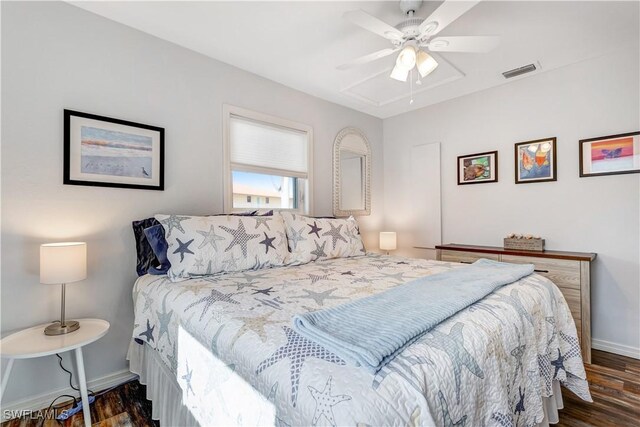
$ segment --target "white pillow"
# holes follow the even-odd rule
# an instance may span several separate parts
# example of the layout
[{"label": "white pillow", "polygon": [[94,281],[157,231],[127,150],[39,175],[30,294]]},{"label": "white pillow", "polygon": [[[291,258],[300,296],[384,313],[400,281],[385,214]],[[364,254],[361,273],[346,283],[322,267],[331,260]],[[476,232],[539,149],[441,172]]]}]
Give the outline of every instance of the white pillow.
[{"label": "white pillow", "polygon": [[284,212],[282,216],[285,222],[290,253],[289,264],[302,264],[319,259],[359,256],[366,252],[359,231],[357,222],[353,217],[345,218],[315,218]]},{"label": "white pillow", "polygon": [[163,225],[168,246],[167,254],[171,267],[167,274],[172,281],[180,281],[194,277],[226,272],[232,272],[286,265],[289,257],[283,219],[278,213],[272,216],[188,216],[159,214],[154,217]]}]

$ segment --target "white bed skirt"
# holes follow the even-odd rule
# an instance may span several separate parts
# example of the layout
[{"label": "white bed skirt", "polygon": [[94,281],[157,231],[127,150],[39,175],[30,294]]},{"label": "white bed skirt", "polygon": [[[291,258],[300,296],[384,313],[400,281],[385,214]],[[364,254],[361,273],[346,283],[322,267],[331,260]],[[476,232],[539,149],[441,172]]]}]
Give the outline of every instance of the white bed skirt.
[{"label": "white bed skirt", "polygon": [[549,397],[543,399],[544,420],[537,426],[547,427],[550,424],[557,424],[559,420],[558,410],[563,409],[563,405],[562,392],[559,380],[554,380],[552,383],[552,395]]},{"label": "white bed skirt", "polygon": [[129,361],[131,372],[138,375],[140,383],[146,385],[146,398],[152,401],[152,418],[159,421],[161,426],[182,427],[199,425],[188,409],[182,402],[183,392],[176,380],[157,352],[149,348],[146,344],[140,345],[132,341],[130,345],[127,357]]},{"label": "white bed skirt", "polygon": [[[130,371],[139,376],[139,381],[147,387],[146,398],[152,401],[152,419],[159,420],[161,427],[187,427],[199,425],[188,409],[183,403],[183,391],[170,371],[160,358],[158,353],[146,345],[139,345],[132,341],[130,345],[127,357],[130,364]],[[543,409],[545,417],[538,427],[547,427],[551,424],[559,423],[558,410],[563,408],[563,403],[560,384],[557,380],[552,383],[553,395],[544,399]]]}]

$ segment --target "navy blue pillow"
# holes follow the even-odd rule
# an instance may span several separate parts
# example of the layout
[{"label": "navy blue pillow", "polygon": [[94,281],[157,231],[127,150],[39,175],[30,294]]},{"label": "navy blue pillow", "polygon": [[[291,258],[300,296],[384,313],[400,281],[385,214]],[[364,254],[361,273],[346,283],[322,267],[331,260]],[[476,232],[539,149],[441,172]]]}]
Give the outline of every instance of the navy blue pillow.
[{"label": "navy blue pillow", "polygon": [[159,224],[159,222],[153,217],[137,221],[133,221],[132,224],[136,245],[137,258],[136,271],[139,277],[146,274],[150,266],[154,265],[158,265],[158,261],[144,234],[144,229]]},{"label": "navy blue pillow", "polygon": [[171,266],[167,256],[168,244],[165,238],[165,232],[162,224],[158,224],[144,229],[144,233],[148,242],[154,253],[158,263],[149,267],[147,273],[153,275],[161,275],[166,274]]},{"label": "navy blue pillow", "polygon": [[229,215],[232,216],[256,216],[258,213],[257,209],[253,211],[250,211],[237,213],[225,214],[220,214],[219,216]]},{"label": "navy blue pillow", "polygon": [[[145,274],[165,274],[167,271],[162,271],[165,264],[161,262],[148,240],[144,230],[160,224],[154,217],[145,219],[132,222],[136,246],[137,258],[136,271],[139,277]],[[160,252],[164,257],[168,269],[170,265],[167,259],[166,254],[168,244],[164,236],[164,229],[161,227],[161,234],[156,230],[157,235],[162,237],[157,238],[160,246],[163,241],[165,246],[164,252]],[[254,216],[258,215],[258,210],[229,214],[217,214],[220,215],[243,216]],[[273,210],[260,214],[260,216],[273,216]],[[149,271],[153,266],[154,272]]]},{"label": "navy blue pillow", "polygon": [[273,216],[274,212],[273,208],[272,210],[266,211],[262,213],[257,213],[259,212],[258,210],[242,212],[232,213],[224,213],[213,215],[214,216]]}]

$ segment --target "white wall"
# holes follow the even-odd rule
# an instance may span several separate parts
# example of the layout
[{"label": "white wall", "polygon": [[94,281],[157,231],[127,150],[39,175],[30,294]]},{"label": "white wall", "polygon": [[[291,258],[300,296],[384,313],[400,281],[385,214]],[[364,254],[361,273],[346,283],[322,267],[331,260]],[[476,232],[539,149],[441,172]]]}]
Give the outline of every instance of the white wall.
[{"label": "white wall", "polygon": [[[130,222],[159,212],[208,213],[222,210],[222,103],[228,103],[312,125],[315,138],[315,214],[330,214],[332,202],[331,143],[341,127],[359,126],[369,138],[373,152],[372,216],[360,218],[367,246],[375,250],[385,208],[385,229],[398,231],[399,253],[425,255],[410,249],[410,232],[417,225],[412,221],[409,183],[411,146],[441,141],[443,241],[499,245],[503,234],[514,231],[542,234],[553,249],[599,252],[593,273],[593,338],[639,348],[639,211],[640,175],[578,178],[578,139],[640,129],[638,50],[620,53],[535,76],[384,121],[384,169],[382,142],[382,121],[309,96],[65,4],[2,2],[2,266],[1,287],[2,333],[58,318],[59,288],[38,284],[38,244],[46,241],[81,239],[89,243],[89,279],[68,287],[67,303],[69,317],[103,317],[113,324],[108,336],[87,348],[85,360],[90,380],[126,368],[124,359],[132,328],[131,286],[135,278],[135,257]],[[166,127],[166,190],[161,192],[62,185],[62,108],[68,108]],[[558,136],[558,182],[521,185],[513,184],[513,143],[548,136]],[[40,360],[17,362],[3,404],[67,386],[54,357]],[[457,155],[500,149],[500,179],[499,183],[457,187],[454,161]]]},{"label": "white wall", "polygon": [[[229,103],[313,126],[315,140],[314,189],[315,215],[326,215],[332,212],[332,143],[339,130],[349,125],[361,128],[368,137],[373,151],[372,216],[360,218],[367,247],[377,248],[377,233],[382,217],[382,120],[315,98],[63,3],[34,3],[2,2],[2,318],[2,333],[55,319],[59,316],[59,287],[38,284],[38,246],[43,242],[72,239],[88,241],[88,279],[67,288],[67,313],[69,317],[100,317],[112,322],[109,335],[86,349],[85,359],[89,380],[126,368],[125,356],[133,327],[132,286],[136,277],[134,244],[130,222],[160,212],[203,214],[222,211],[222,103]],[[62,111],[67,108],[164,127],[166,132],[165,192],[62,185],[63,133]],[[67,379],[52,356],[46,359],[16,362],[3,404],[65,387]]]},{"label": "white wall", "polygon": [[[442,243],[463,243],[501,246],[501,239],[510,232],[531,233],[543,236],[549,249],[594,252],[599,253],[592,271],[592,321],[593,339],[630,347],[640,354],[640,175],[636,174],[583,178],[578,177],[578,140],[587,138],[640,130],[639,52],[636,48],[529,77],[498,87],[384,120],[385,229],[398,231],[399,253],[428,256],[433,254],[412,250],[412,231],[418,225],[411,220],[412,198],[410,180],[411,146],[441,141],[442,215]],[[558,182],[514,185],[514,144],[518,142],[557,136]],[[499,150],[499,183],[458,186],[456,178],[456,156],[492,150]]]}]

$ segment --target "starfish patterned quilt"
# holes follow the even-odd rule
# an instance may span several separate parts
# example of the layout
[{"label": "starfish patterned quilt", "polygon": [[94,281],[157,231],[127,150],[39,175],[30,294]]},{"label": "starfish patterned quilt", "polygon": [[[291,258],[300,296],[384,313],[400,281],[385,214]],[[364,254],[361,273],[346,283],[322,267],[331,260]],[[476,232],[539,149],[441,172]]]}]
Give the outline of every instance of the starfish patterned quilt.
[{"label": "starfish patterned quilt", "polygon": [[355,425],[532,426],[543,421],[543,398],[552,395],[552,380],[557,380],[584,400],[591,401],[573,319],[560,290],[546,278],[534,274],[503,287],[436,326],[408,347],[376,374],[350,364],[318,344],[297,334],[291,327],[293,316],[382,292],[416,278],[460,268],[461,264],[373,255],[318,261],[301,265],[199,278],[173,284],[164,276],[144,276],[138,279],[133,290],[135,306],[134,340],[156,350],[183,390],[183,402],[201,425]]}]

